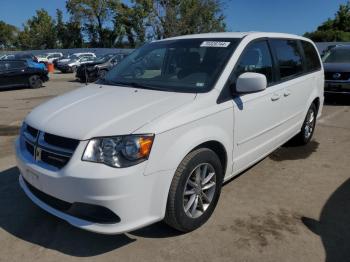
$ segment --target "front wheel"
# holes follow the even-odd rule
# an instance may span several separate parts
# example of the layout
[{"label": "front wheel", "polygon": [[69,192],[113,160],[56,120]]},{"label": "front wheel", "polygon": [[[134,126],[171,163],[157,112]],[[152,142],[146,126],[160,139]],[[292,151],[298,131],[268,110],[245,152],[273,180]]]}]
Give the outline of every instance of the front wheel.
[{"label": "front wheel", "polygon": [[220,196],[223,177],[223,169],[220,161],[218,157],[212,150],[205,148],[200,148],[189,153],[182,161],[177,169],[172,181],[168,197],[165,219],[165,222],[172,227],[183,232],[189,232],[199,227],[209,219],[213,212]]}]

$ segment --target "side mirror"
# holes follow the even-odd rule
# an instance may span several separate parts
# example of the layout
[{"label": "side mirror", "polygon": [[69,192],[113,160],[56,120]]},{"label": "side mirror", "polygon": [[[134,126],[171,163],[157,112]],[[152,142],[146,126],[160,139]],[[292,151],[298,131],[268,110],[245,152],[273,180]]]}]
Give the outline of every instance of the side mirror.
[{"label": "side mirror", "polygon": [[265,90],[267,86],[267,80],[265,75],[258,73],[250,72],[246,72],[248,73],[244,73],[239,76],[236,82],[236,92],[239,93],[248,93],[259,92]]}]

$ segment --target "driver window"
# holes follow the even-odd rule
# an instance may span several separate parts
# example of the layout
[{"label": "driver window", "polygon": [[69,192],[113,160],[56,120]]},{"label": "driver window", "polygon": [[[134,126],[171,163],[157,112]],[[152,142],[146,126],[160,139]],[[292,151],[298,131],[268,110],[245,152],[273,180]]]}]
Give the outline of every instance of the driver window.
[{"label": "driver window", "polygon": [[243,55],[239,61],[238,65],[235,73],[237,77],[246,72],[253,72],[263,74],[267,77],[267,83],[269,84],[273,82],[273,70],[271,54],[268,45],[266,41],[258,41],[260,42],[255,42],[249,45],[248,48],[244,51]]}]

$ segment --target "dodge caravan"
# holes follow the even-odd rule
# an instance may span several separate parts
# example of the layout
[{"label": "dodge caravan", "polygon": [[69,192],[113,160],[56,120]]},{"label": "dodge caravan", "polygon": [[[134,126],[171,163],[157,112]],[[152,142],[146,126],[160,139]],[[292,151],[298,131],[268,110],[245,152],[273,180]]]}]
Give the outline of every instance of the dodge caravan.
[{"label": "dodge caravan", "polygon": [[323,103],[324,74],[320,57],[313,43],[309,39],[287,34],[253,33],[213,33],[175,37],[146,44],[132,53],[97,82],[55,98],[35,108],[24,120],[20,135],[16,142],[17,163],[20,171],[19,182],[26,195],[38,206],[77,227],[99,233],[112,234],[130,231],[163,220],[172,227],[184,232],[194,230],[206,222],[213,213],[220,195],[222,183],[245,170],[292,138],[301,145],[307,144],[313,136],[317,117],[321,114]]}]

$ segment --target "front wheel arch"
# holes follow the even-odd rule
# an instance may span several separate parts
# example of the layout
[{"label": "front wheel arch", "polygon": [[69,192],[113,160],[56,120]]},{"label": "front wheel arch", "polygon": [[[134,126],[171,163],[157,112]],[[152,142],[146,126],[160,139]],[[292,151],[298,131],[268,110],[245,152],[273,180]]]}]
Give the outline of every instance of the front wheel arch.
[{"label": "front wheel arch", "polygon": [[191,152],[197,149],[202,148],[207,148],[211,150],[217,155],[220,160],[223,170],[224,175],[226,173],[227,165],[228,161],[227,152],[223,144],[217,141],[213,140],[211,140],[203,143],[197,146],[190,151]]}]

